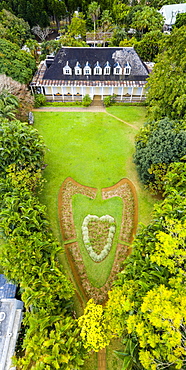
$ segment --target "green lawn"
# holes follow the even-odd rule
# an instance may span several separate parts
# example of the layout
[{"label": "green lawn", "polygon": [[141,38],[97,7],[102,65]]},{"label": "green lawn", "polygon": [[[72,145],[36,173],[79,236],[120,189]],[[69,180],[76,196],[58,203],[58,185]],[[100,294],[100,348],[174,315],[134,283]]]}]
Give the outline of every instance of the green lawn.
[{"label": "green lawn", "polygon": [[146,121],[146,108],[142,106],[111,106],[106,109],[108,113],[110,113],[127,122],[134,125],[139,128],[143,125],[142,124]]},{"label": "green lawn", "polygon": [[[93,285],[98,287],[103,285],[109,274],[113,262],[115,249],[117,241],[117,231],[109,257],[99,264],[93,263],[88,256],[83,245],[81,233],[81,227],[84,217],[88,214],[95,214],[98,216],[105,214],[109,214],[115,218],[116,226],[121,223],[122,205],[121,199],[116,197],[105,201],[101,199],[101,188],[112,186],[124,177],[129,178],[135,185],[138,197],[139,221],[146,224],[150,221],[155,200],[147,191],[143,189],[139,181],[133,161],[134,145],[134,140],[137,130],[104,113],[92,113],[88,112],[84,113],[61,113],[35,112],[35,126],[43,137],[47,147],[48,148],[45,161],[48,165],[44,171],[44,175],[47,180],[40,198],[47,205],[48,213],[52,228],[57,238],[61,241],[58,218],[58,205],[57,200],[59,189],[65,178],[70,176],[80,184],[98,188],[98,193],[94,201],[80,194],[73,197],[73,210],[76,228],[77,238],[83,257],[88,276]],[[145,109],[142,107],[109,107],[108,112],[138,127],[140,127],[145,120]],[[113,344],[107,348],[107,366],[108,370],[120,369],[122,365],[113,354]],[[95,354],[86,361],[83,370],[95,370],[97,367],[97,355]],[[75,301],[75,306],[78,312],[81,313],[82,307],[78,304],[78,300],[76,296]],[[69,267],[63,256],[62,261],[70,274]],[[116,344],[118,350],[121,344]]]},{"label": "green lawn", "polygon": [[[88,275],[93,285],[98,286],[102,286],[108,277],[112,264],[117,241],[118,231],[114,240],[114,246],[110,254],[109,258],[99,264],[92,263],[83,246],[81,234],[81,227],[84,217],[88,214],[95,214],[99,216],[109,214],[115,218],[117,227],[121,223],[122,203],[120,198],[116,198],[103,201],[101,197],[101,188],[112,186],[124,177],[129,178],[134,184],[136,188],[138,197],[139,217],[139,222],[148,223],[151,217],[154,200],[140,185],[132,158],[134,151],[134,137],[138,131],[111,117],[104,113],[80,113],[76,112],[70,113],[65,112],[61,113],[35,112],[35,126],[43,137],[48,149],[45,160],[48,165],[44,171],[44,175],[47,180],[41,198],[42,202],[47,205],[49,218],[51,222],[52,228],[57,238],[61,239],[59,228],[57,202],[57,198],[60,187],[65,178],[69,176],[81,184],[98,188],[98,194],[95,200],[88,199],[87,197],[80,195],[76,195],[73,200],[73,209],[76,227],[77,237],[83,256]],[[143,107],[110,107],[109,111],[125,120],[133,122],[131,117],[137,115],[141,123],[144,119],[145,111]]]}]

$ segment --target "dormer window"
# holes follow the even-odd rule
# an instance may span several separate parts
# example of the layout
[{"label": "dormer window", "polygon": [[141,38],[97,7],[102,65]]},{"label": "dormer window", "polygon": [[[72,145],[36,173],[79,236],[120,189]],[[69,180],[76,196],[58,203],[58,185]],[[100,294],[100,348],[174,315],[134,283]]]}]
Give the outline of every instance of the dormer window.
[{"label": "dormer window", "polygon": [[114,67],[114,69],[113,73],[116,75],[121,75],[122,73],[122,69],[119,63],[117,62]]},{"label": "dormer window", "polygon": [[68,63],[68,62],[67,60],[65,67],[63,69],[63,74],[68,75],[72,75],[72,70]]},{"label": "dormer window", "polygon": [[98,60],[94,68],[94,75],[102,75],[102,68],[100,66]]},{"label": "dormer window", "polygon": [[80,62],[77,62],[75,68],[74,66],[75,75],[82,75],[82,69],[80,64],[78,63]]},{"label": "dormer window", "polygon": [[109,63],[108,60],[104,68],[104,75],[110,75],[111,68]]},{"label": "dormer window", "polygon": [[84,75],[91,75],[91,69],[89,64],[87,60],[85,67],[84,68]]},{"label": "dormer window", "polygon": [[124,75],[130,75],[131,71],[131,67],[129,63],[127,62],[124,68]]}]

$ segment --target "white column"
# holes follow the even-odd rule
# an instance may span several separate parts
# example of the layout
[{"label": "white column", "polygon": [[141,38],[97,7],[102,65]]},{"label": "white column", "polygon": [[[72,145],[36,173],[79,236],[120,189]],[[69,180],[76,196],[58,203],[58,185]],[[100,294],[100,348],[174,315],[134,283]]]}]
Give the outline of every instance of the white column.
[{"label": "white column", "polygon": [[112,84],[112,91],[111,95],[113,95],[114,87]]},{"label": "white column", "polygon": [[142,85],[141,89],[140,102],[142,99],[143,91],[143,87]]},{"label": "white column", "polygon": [[123,95],[123,91],[124,89],[122,85],[121,99],[122,102]]},{"label": "white column", "polygon": [[94,87],[92,85],[92,95],[91,99],[93,100],[94,96]]},{"label": "white column", "polygon": [[64,100],[63,87],[61,85],[61,91],[62,97],[62,101],[64,101]]},{"label": "white column", "polygon": [[103,88],[104,89],[102,85],[102,101],[103,99],[103,90],[104,92]]},{"label": "white column", "polygon": [[71,91],[72,97],[72,101],[74,101],[74,89],[72,85],[71,87]]},{"label": "white column", "polygon": [[34,90],[32,84],[31,86],[31,92],[33,96],[34,94]]},{"label": "white column", "polygon": [[84,87],[82,85],[82,99],[84,96]]},{"label": "white column", "polygon": [[130,99],[130,103],[132,100],[134,87],[132,87],[131,95]]},{"label": "white column", "polygon": [[52,93],[52,98],[54,102],[54,93],[52,85],[51,87]]}]

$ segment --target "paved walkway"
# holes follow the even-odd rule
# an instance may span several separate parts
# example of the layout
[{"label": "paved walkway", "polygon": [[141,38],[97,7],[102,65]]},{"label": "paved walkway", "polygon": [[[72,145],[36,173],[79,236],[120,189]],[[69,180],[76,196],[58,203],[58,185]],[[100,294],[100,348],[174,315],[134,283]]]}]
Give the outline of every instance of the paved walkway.
[{"label": "paved walkway", "polygon": [[56,107],[49,106],[45,107],[41,107],[36,109],[33,109],[33,111],[37,111],[56,112],[102,112],[107,113],[105,108],[102,106],[98,106],[80,107],[69,106],[63,107]]},{"label": "paved walkway", "polygon": [[48,106],[46,107],[42,107],[34,109],[31,111],[42,112],[95,112],[93,113],[99,112],[97,113],[101,112],[105,113],[110,116],[116,119],[133,128],[138,131],[138,127],[127,122],[123,120],[112,114],[108,113],[104,107],[102,106],[98,106],[80,107],[69,106],[63,107],[56,107]]}]

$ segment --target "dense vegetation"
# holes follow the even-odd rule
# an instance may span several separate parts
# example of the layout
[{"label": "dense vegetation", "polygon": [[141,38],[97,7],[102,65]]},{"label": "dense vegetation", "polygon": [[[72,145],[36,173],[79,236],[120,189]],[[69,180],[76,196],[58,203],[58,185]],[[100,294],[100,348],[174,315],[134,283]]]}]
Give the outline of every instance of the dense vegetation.
[{"label": "dense vegetation", "polygon": [[20,49],[18,45],[8,40],[4,39],[0,39],[0,48],[1,52],[0,57],[0,73],[11,77],[15,80],[19,81],[21,83],[25,84],[29,83],[32,77],[36,67],[35,60],[32,56],[25,51]]},{"label": "dense vegetation", "polygon": [[[117,354],[124,359],[123,369],[184,369],[186,360],[185,343],[186,320],[185,263],[185,207],[185,194],[186,176],[185,157],[186,139],[185,135],[186,81],[185,68],[186,64],[185,51],[186,36],[185,15],[178,15],[174,29],[170,35],[163,35],[162,30],[163,19],[157,11],[164,3],[154,0],[149,1],[148,4],[116,0],[93,2],[89,1],[27,0],[0,0],[0,72],[12,78],[7,91],[1,85],[0,108],[1,174],[0,180],[1,226],[4,240],[0,262],[6,276],[20,286],[26,310],[25,318],[26,334],[23,346],[24,351],[21,358],[16,359],[17,369],[79,369],[82,365],[88,349],[96,351],[107,346],[114,334],[122,338],[124,346],[123,353]],[[50,34],[50,26],[60,30],[61,39],[57,41],[44,41],[41,46],[42,58],[48,53],[55,52],[63,45],[74,46],[85,45],[85,31],[92,31],[94,39],[96,32],[112,31],[111,46],[133,46],[145,61],[155,61],[155,66],[148,82],[148,122],[140,131],[136,138],[136,150],[134,159],[141,180],[150,190],[160,193],[163,199],[161,205],[155,206],[153,219],[148,226],[141,226],[133,243],[133,251],[125,262],[123,271],[118,277],[105,307],[95,305],[92,300],[88,303],[83,316],[78,321],[74,320],[72,301],[74,291],[58,260],[58,255],[62,249],[53,237],[46,215],[45,207],[39,203],[37,193],[42,184],[41,176],[45,147],[36,130],[15,119],[24,103],[23,91],[27,92],[22,84],[29,84],[39,60],[38,45],[34,35],[42,41]],[[26,51],[20,49],[25,43],[30,48]],[[135,31],[132,38],[128,32],[132,27]],[[23,115],[25,115],[32,104],[31,100]],[[78,6],[81,13],[73,15]],[[38,25],[37,31],[32,28]],[[21,84],[16,86],[15,80]]]},{"label": "dense vegetation", "polygon": [[46,215],[45,207],[40,204],[36,195],[36,191],[41,184],[41,171],[45,148],[42,140],[35,129],[18,121],[1,120],[0,134],[2,159],[0,184],[1,204],[0,214],[1,218],[1,227],[4,241],[0,259],[0,263],[6,276],[20,286],[22,297],[26,310],[24,321],[26,328],[26,335],[23,343],[24,355],[20,358],[15,360],[18,369],[41,369],[74,368],[78,369],[83,363],[83,358],[86,352],[82,346],[77,325],[72,316],[73,312],[72,301],[74,290],[64,273],[61,265],[58,261],[57,256],[61,248],[53,237]]}]

